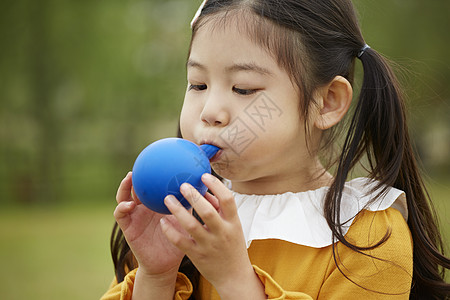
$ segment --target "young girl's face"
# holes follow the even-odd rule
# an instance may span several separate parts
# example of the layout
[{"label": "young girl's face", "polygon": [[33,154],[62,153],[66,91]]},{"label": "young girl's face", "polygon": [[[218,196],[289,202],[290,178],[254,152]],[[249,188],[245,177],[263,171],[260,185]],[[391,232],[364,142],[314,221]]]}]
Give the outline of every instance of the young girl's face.
[{"label": "young girl's face", "polygon": [[262,186],[271,183],[293,181],[298,182],[298,176],[310,175],[312,169],[317,172],[316,159],[312,157],[306,146],[305,135],[305,122],[300,116],[299,109],[300,93],[286,72],[278,66],[277,62],[270,53],[250,40],[248,35],[230,22],[225,26],[212,21],[199,28],[193,40],[190,54],[187,64],[187,73],[188,85],[181,114],[180,124],[183,137],[198,144],[211,143],[223,149],[212,160],[211,166],[221,176],[231,180],[235,191],[257,193],[263,190],[251,191],[243,186]]}]

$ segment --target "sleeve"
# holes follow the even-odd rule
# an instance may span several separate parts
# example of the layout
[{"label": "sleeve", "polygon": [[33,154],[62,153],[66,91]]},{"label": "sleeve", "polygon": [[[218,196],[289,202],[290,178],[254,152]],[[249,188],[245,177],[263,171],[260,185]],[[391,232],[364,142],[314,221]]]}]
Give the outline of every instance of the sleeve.
[{"label": "sleeve", "polygon": [[353,244],[364,247],[373,246],[388,234],[387,240],[376,248],[358,253],[340,243],[336,244],[336,257],[337,267],[333,258],[329,263],[327,276],[320,291],[318,299],[346,299],[350,297],[356,299],[409,299],[412,279],[413,251],[412,238],[408,227],[400,212],[395,209],[391,208],[384,211],[373,212],[365,211],[361,212],[355,220],[346,236],[347,240]]},{"label": "sleeve", "polygon": [[312,300],[312,297],[306,294],[299,292],[285,291],[269,274],[262,270],[258,267],[254,265],[253,267],[255,271],[265,288],[265,292],[268,297],[267,299],[272,300]]},{"label": "sleeve", "polygon": [[[102,296],[101,300],[131,300],[132,296],[133,289],[137,268],[127,274],[122,282],[118,283],[116,279],[114,279],[108,291]],[[193,288],[191,283],[187,277],[183,273],[178,273],[175,289],[174,300],[187,300],[193,292]]]}]

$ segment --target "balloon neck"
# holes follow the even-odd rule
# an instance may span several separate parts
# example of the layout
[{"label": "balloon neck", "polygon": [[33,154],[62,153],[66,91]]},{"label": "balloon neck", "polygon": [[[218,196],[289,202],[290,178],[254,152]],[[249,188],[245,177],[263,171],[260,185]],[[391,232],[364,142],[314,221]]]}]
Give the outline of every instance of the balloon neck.
[{"label": "balloon neck", "polygon": [[218,147],[213,145],[207,144],[202,144],[204,145],[200,145],[200,147],[204,152],[208,158],[209,159],[210,159],[221,149]]}]

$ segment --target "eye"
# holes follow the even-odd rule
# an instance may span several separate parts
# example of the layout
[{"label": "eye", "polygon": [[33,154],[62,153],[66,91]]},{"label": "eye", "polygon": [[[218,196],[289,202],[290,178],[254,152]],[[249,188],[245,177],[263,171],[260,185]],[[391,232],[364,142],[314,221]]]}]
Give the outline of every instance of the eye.
[{"label": "eye", "polygon": [[235,87],[233,87],[233,91],[238,94],[244,96],[252,95],[253,94],[257,92],[259,90],[257,89],[242,89]]},{"label": "eye", "polygon": [[205,84],[196,85],[190,84],[188,90],[188,91],[193,90],[198,91],[202,91],[207,89],[207,85]]}]

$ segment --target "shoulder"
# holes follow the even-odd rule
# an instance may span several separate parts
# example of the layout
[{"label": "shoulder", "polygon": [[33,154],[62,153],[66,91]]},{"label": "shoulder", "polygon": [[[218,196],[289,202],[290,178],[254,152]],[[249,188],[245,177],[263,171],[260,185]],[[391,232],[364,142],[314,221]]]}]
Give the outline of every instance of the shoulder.
[{"label": "shoulder", "polygon": [[410,285],[413,271],[413,246],[411,234],[407,223],[400,212],[392,207],[382,211],[370,211],[364,210],[360,212],[353,222],[345,238],[349,242],[353,245],[363,248],[360,253],[338,242],[336,248],[336,255],[338,265],[351,273],[350,277],[356,276],[352,279],[357,282],[362,279],[372,282],[376,281],[380,284],[384,283],[387,287],[393,284],[389,281],[393,278],[397,278],[399,287],[396,291],[406,291]]},{"label": "shoulder", "polygon": [[[409,294],[413,272],[413,247],[411,235],[407,224],[401,213],[392,207],[382,211],[361,211],[354,220],[345,238],[351,244],[362,248],[359,252],[339,242],[335,246],[335,252],[328,268],[327,275],[326,291],[332,295],[343,293],[342,289],[352,290],[360,298],[380,298],[384,294],[392,297],[396,296],[403,299]],[[336,287],[338,281],[340,288]]]},{"label": "shoulder", "polygon": [[387,241],[380,246],[401,247],[407,249],[412,248],[412,238],[407,223],[402,214],[396,209],[392,207],[382,211],[373,211],[363,210],[356,216],[351,225],[345,238],[350,242],[360,247],[370,247],[376,244],[385,237],[387,237]]},{"label": "shoulder", "polygon": [[345,298],[351,293],[356,299],[407,299],[410,291],[413,273],[412,240],[407,224],[401,213],[392,207],[381,211],[361,211],[354,220],[345,238],[348,242],[361,248],[359,252],[339,242],[334,246],[334,254],[329,262],[326,279],[323,285],[321,295],[326,298],[328,297]]}]

